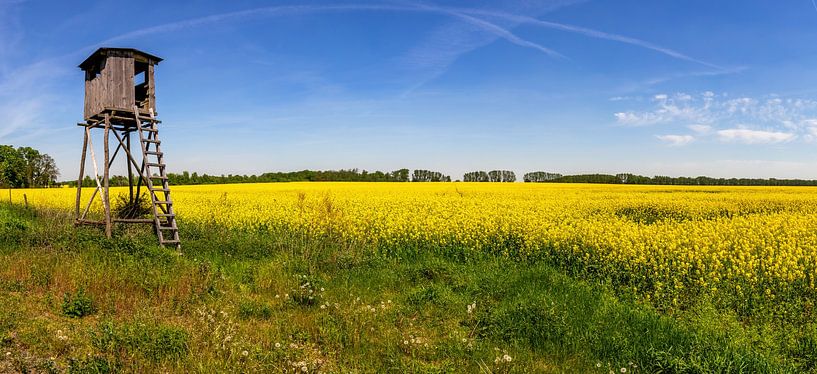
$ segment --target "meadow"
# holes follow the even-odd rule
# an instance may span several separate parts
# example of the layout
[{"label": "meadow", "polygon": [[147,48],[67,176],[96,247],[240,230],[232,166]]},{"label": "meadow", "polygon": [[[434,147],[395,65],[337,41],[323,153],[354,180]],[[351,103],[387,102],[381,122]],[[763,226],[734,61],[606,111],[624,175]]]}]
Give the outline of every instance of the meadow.
[{"label": "meadow", "polygon": [[737,187],[466,183],[275,183],[172,187],[183,240],[182,254],[155,246],[150,228],[118,227],[114,239],[105,239],[98,229],[70,225],[75,189],[12,190],[13,205],[5,204],[0,217],[0,340],[4,356],[0,369],[87,372],[124,371],[455,372],[805,372],[817,370],[817,326],[814,322],[817,260],[817,187]]}]

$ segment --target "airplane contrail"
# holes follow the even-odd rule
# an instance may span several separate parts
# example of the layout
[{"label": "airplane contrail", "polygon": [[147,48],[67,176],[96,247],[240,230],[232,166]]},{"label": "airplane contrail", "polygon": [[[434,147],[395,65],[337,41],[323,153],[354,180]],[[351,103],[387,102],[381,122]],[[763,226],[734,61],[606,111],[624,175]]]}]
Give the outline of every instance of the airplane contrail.
[{"label": "airplane contrail", "polygon": [[[677,59],[695,63],[722,70],[723,67],[688,56],[672,49],[639,39],[578,26],[541,20],[527,16],[468,8],[449,8],[417,5],[411,6],[367,4],[347,4],[340,5],[272,6],[219,14],[163,24],[133,31],[112,37],[95,45],[105,44],[152,34],[174,31],[215,23],[247,18],[290,14],[341,11],[385,11],[437,13],[461,19],[473,24],[517,45],[536,49],[555,57],[562,56],[556,52],[533,42],[522,39],[507,30],[488,21],[473,16],[484,16],[497,18],[580,34],[590,37],[620,42],[655,51]],[[88,49],[94,46],[83,48]]]}]

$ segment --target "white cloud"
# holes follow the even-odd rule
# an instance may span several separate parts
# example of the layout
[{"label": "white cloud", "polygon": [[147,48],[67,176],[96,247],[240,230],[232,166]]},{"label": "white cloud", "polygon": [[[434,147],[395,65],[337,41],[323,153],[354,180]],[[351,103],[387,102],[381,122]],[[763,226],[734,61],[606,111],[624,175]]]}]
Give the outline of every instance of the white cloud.
[{"label": "white cloud", "polygon": [[693,125],[688,125],[687,128],[688,128],[696,133],[701,134],[707,134],[711,132],[712,130],[712,126],[703,124],[691,124]]},{"label": "white cloud", "polygon": [[[749,144],[765,144],[787,142],[797,139],[808,142],[817,141],[817,101],[808,99],[784,98],[773,95],[758,97],[741,96],[734,98],[726,93],[718,94],[708,91],[694,95],[683,93],[668,94],[660,93],[652,96],[652,101],[641,106],[648,106],[641,110],[618,111],[613,114],[618,124],[629,126],[642,126],[662,124],[667,126],[692,130],[697,137],[715,136],[720,141]],[[682,140],[671,138],[658,138],[672,144]]]},{"label": "white cloud", "polygon": [[817,138],[817,119],[808,119],[803,121],[805,128],[806,133],[803,137],[805,141],[810,142],[814,142]]},{"label": "white cloud", "polygon": [[616,112],[614,115],[618,123],[630,126],[643,126],[674,122],[682,120],[694,122],[709,122],[708,117],[704,109],[690,104],[688,99],[682,96],[670,98],[667,94],[659,94],[652,97],[657,106],[655,110]]},{"label": "white cloud", "polygon": [[681,146],[686,145],[694,141],[696,139],[690,135],[674,135],[668,134],[670,135],[656,135],[656,138],[667,143],[671,146]]},{"label": "white cloud", "polygon": [[640,126],[651,125],[663,122],[666,119],[657,113],[653,113],[620,112],[616,113],[613,113],[619,123],[630,126]]},{"label": "white cloud", "polygon": [[718,138],[723,141],[730,142],[738,142],[746,144],[768,144],[792,141],[797,136],[792,133],[770,131],[754,130],[742,128],[734,128],[717,131]]}]

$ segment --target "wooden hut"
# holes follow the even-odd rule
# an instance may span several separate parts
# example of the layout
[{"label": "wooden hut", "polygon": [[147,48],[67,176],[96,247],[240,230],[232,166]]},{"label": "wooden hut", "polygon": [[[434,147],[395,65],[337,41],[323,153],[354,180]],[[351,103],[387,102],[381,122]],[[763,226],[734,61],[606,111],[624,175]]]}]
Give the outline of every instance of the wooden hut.
[{"label": "wooden hut", "polygon": [[148,114],[151,109],[156,113],[155,96],[154,66],[163,60],[156,56],[132,48],[100,48],[78,66],[85,72],[85,97],[84,118],[88,120],[99,116],[106,111],[132,112],[135,105],[142,114]]}]

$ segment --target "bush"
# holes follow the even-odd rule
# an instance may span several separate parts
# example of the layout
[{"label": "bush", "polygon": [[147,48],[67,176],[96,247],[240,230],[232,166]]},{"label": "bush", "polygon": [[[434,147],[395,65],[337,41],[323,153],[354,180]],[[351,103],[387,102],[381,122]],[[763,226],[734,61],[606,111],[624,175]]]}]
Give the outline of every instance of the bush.
[{"label": "bush", "polygon": [[67,292],[64,296],[62,306],[62,313],[67,316],[76,318],[80,318],[92,314],[97,311],[92,298],[86,294],[84,288],[80,288],[73,294]]},{"label": "bush", "polygon": [[142,218],[152,214],[152,208],[150,200],[147,195],[143,193],[132,201],[129,200],[129,196],[122,194],[116,196],[113,209],[114,215],[119,218],[128,219]]}]

